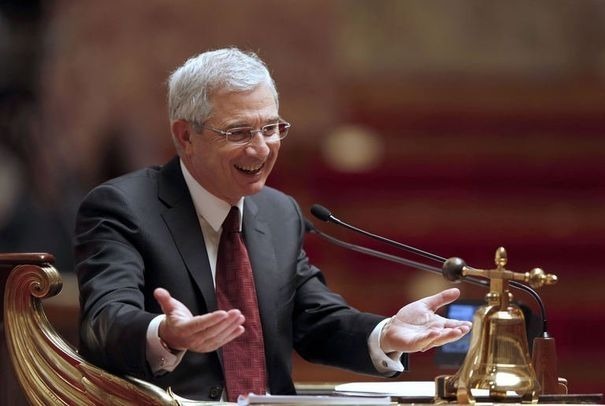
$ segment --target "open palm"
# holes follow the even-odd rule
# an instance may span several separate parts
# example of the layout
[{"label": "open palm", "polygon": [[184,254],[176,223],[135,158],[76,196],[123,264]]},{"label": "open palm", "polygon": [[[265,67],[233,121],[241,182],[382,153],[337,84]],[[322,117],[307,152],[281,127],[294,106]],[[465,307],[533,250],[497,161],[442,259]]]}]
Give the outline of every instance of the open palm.
[{"label": "open palm", "polygon": [[423,351],[457,340],[469,332],[472,326],[470,322],[450,319],[445,318],[435,313],[439,308],[456,300],[460,294],[459,289],[454,288],[443,291],[435,295],[418,300],[403,307],[390,320],[383,329],[381,337],[381,347],[385,353],[397,351],[404,352],[412,352]]}]

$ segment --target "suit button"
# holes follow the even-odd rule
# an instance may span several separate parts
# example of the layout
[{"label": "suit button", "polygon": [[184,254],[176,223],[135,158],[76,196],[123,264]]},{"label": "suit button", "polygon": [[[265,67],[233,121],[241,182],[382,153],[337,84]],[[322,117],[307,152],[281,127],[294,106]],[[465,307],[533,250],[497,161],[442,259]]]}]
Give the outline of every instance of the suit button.
[{"label": "suit button", "polygon": [[212,386],[209,391],[209,398],[212,400],[220,400],[223,390],[222,386],[218,385],[216,386]]}]

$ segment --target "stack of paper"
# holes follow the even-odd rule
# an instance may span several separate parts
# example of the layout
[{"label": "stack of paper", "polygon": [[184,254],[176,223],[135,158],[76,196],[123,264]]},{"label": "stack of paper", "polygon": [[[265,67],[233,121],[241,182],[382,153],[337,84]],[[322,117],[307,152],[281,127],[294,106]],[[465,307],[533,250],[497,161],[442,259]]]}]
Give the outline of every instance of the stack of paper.
[{"label": "stack of paper", "polygon": [[343,384],[335,386],[335,392],[345,395],[376,395],[400,397],[410,397],[414,398],[427,397],[434,397],[435,393],[435,383],[432,381],[390,381],[388,382],[356,382]]},{"label": "stack of paper", "polygon": [[281,404],[279,405],[389,405],[391,401],[390,396],[310,396],[256,395],[251,393],[247,396],[239,396],[237,406],[258,405],[262,404],[267,405]]}]

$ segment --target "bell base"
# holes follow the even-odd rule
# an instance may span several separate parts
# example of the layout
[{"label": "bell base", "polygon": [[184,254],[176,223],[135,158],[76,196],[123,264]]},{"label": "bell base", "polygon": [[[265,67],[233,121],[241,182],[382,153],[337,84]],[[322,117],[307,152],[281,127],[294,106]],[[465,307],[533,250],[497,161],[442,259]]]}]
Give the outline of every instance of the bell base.
[{"label": "bell base", "polygon": [[538,403],[539,395],[537,389],[530,389],[520,392],[516,392],[516,395],[511,396],[508,394],[509,388],[483,388],[478,385],[478,387],[469,387],[460,384],[459,376],[455,375],[440,375],[435,378],[435,402],[440,404],[454,402],[462,404],[476,404],[475,396],[472,393],[472,389],[479,389],[488,390],[488,395],[481,396],[481,401],[496,402],[500,402],[511,399],[517,399],[521,403]]}]

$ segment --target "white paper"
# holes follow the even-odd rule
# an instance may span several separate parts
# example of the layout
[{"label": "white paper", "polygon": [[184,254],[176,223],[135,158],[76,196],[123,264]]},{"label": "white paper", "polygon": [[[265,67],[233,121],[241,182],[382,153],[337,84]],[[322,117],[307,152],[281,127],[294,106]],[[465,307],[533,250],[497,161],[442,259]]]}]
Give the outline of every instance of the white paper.
[{"label": "white paper", "polygon": [[[436,390],[435,381],[397,381],[395,382],[355,382],[343,384],[335,386],[335,392],[341,393],[348,396],[362,395],[378,395],[398,397],[434,397]],[[485,396],[489,396],[489,389],[479,389],[471,388],[472,395],[476,397]],[[507,396],[516,396],[515,392],[511,391],[507,391]]]},{"label": "white paper", "polygon": [[356,382],[337,385],[334,391],[349,394],[366,394],[390,396],[411,397],[434,397],[435,393],[435,385],[434,381],[398,381],[394,382]]},{"label": "white paper", "polygon": [[239,396],[237,403],[240,406],[244,406],[258,404],[302,405],[306,404],[311,405],[389,405],[391,401],[389,396],[372,396],[368,397],[362,396],[308,396],[260,395],[250,394],[247,396]]}]

